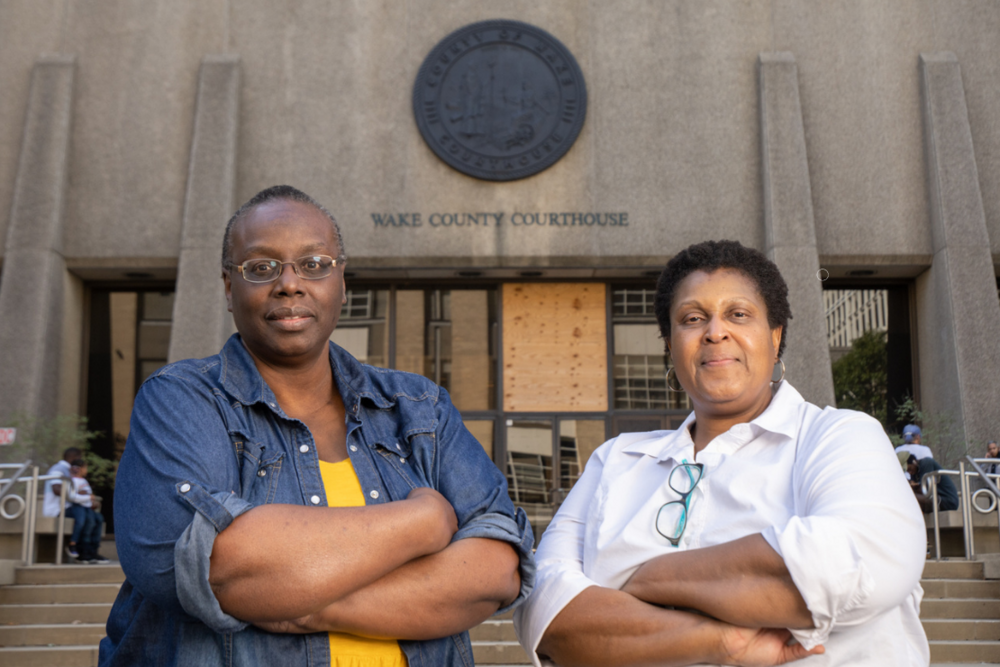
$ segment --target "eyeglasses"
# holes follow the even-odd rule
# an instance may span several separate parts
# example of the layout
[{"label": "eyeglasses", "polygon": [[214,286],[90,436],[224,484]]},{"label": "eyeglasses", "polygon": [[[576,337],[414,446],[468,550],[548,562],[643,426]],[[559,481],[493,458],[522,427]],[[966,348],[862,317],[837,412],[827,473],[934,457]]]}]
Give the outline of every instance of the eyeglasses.
[{"label": "eyeglasses", "polygon": [[299,279],[316,280],[330,276],[338,263],[345,260],[323,255],[311,255],[302,257],[292,262],[281,262],[275,259],[263,258],[257,258],[248,260],[239,265],[230,264],[230,268],[238,268],[243,278],[247,281],[253,283],[266,283],[274,281],[280,276],[284,266],[290,263]]},{"label": "eyeglasses", "polygon": [[668,540],[674,547],[678,546],[686,526],[689,513],[690,497],[702,477],[703,469],[703,464],[697,463],[681,463],[672,470],[668,479],[669,487],[681,496],[679,500],[668,502],[661,507],[657,514],[655,526],[658,533]]}]

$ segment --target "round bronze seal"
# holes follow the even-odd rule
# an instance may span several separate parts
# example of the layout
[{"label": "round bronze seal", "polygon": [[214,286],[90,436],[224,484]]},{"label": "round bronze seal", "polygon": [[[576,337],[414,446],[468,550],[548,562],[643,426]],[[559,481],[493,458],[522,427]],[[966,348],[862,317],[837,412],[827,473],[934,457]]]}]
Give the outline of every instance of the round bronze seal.
[{"label": "round bronze seal", "polygon": [[434,47],[421,66],[414,86],[413,103],[417,126],[428,145],[443,161],[464,174],[485,180],[506,181],[531,176],[551,166],[567,152],[582,129],[586,108],[586,90],[581,70],[571,53],[559,40],[540,28],[514,20],[491,20],[471,24],[453,32]]}]

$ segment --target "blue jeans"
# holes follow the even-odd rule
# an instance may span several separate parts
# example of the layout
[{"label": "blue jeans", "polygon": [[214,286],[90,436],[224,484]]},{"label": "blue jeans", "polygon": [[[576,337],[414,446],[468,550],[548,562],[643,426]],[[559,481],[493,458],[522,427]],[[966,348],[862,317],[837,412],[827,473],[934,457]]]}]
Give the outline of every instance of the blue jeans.
[{"label": "blue jeans", "polygon": [[70,540],[71,544],[75,544],[81,558],[97,555],[99,548],[104,519],[101,514],[91,509],[75,503],[66,503],[66,516],[74,519],[74,527]]}]

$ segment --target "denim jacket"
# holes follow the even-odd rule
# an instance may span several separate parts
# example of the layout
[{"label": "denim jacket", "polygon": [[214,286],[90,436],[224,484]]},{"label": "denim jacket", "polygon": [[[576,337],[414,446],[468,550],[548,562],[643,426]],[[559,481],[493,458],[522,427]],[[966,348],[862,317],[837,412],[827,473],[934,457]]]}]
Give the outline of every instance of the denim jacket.
[{"label": "denim jacket", "polygon": [[[129,438],[118,472],[115,497],[116,542],[126,579],[114,604],[100,648],[101,667],[147,665],[218,666],[295,665],[325,667],[331,663],[327,633],[301,635],[267,633],[223,612],[209,585],[209,560],[216,535],[239,515],[257,505],[279,503],[326,506],[327,502],[312,435],[303,423],[284,414],[237,334],[231,337],[219,355],[200,360],[186,360],[163,367],[144,383],[135,401]],[[446,391],[421,376],[363,365],[331,342],[329,361],[347,412],[347,449],[368,505],[404,499],[413,488],[428,486],[441,492],[454,506],[460,528],[453,538],[489,538],[512,543],[520,556],[521,589],[515,605],[525,598],[533,584],[532,533],[524,513],[509,501],[505,479],[463,424]],[[430,641],[399,641],[411,667],[470,666],[474,665],[468,632]]]}]

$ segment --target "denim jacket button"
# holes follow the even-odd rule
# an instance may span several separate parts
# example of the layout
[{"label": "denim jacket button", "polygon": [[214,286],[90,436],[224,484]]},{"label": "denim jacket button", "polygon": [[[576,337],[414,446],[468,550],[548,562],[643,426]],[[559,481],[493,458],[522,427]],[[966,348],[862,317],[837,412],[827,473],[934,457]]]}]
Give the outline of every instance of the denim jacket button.
[{"label": "denim jacket button", "polygon": [[355,445],[351,445],[350,447],[350,451],[355,452],[357,451],[357,447]]},{"label": "denim jacket button", "polygon": [[401,450],[401,447],[399,443],[397,442],[395,446],[396,446],[397,450]]},{"label": "denim jacket button", "polygon": [[267,473],[268,472],[264,469],[260,469],[257,473],[259,477],[265,477]]},{"label": "denim jacket button", "polygon": [[379,497],[379,492],[376,490],[372,490],[369,494],[371,498],[376,499]]},{"label": "denim jacket button", "polygon": [[313,495],[310,499],[310,500],[314,505],[318,505],[321,501],[320,497],[317,495]]},{"label": "denim jacket button", "polygon": [[399,458],[400,462],[405,464],[406,463],[406,459],[402,457]]},{"label": "denim jacket button", "polygon": [[307,453],[309,450],[309,446],[304,444],[299,447],[299,451],[302,453]]},{"label": "denim jacket button", "polygon": [[181,485],[180,489],[181,493],[186,493],[191,490],[191,485],[186,483],[185,483]]}]

